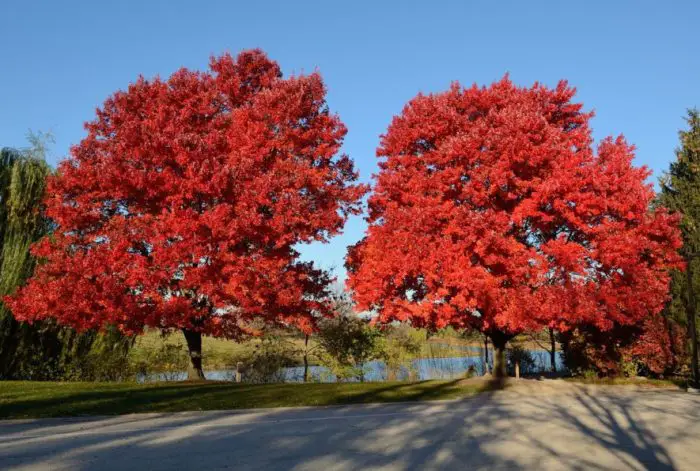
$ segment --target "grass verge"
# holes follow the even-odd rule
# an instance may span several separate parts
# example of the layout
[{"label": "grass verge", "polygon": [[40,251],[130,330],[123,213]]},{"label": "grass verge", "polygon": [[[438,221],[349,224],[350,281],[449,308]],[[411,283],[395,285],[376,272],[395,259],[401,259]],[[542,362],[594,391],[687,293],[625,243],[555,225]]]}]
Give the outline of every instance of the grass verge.
[{"label": "grass verge", "polygon": [[456,399],[490,389],[486,383],[466,384],[454,381],[393,382],[381,383],[283,384],[253,385],[219,382],[138,384],[134,383],[71,383],[14,381],[0,382],[0,419],[55,417],[94,415],[115,415],[131,413],[192,411],[295,406],[311,406],[448,399]]},{"label": "grass verge", "polygon": [[634,378],[624,377],[602,378],[588,378],[580,376],[573,377],[564,378],[565,381],[584,384],[599,385],[633,385],[642,387],[657,388],[672,388],[670,389],[685,388],[687,385],[687,380],[682,378],[664,379]]}]

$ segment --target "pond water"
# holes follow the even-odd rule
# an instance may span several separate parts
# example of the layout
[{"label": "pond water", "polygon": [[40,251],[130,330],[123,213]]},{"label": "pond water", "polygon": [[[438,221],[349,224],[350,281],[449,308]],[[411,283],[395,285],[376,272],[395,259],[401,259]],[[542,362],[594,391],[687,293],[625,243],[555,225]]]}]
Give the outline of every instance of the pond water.
[{"label": "pond water", "polygon": [[[462,347],[467,355],[458,357],[436,358],[422,358],[413,360],[410,365],[401,369],[397,374],[395,380],[408,380],[451,379],[461,377],[472,367],[477,375],[484,375],[483,349],[478,347]],[[528,350],[533,361],[532,365],[521,367],[521,374],[544,372],[551,370],[551,364],[549,352],[545,350]],[[389,378],[386,365],[381,361],[372,361],[364,364],[364,381],[385,381]],[[310,382],[335,382],[336,378],[324,366],[309,366]],[[303,366],[282,368],[277,379],[284,382],[303,382]],[[155,374],[138,378],[139,382],[152,381],[180,381],[186,379],[186,372],[174,372]],[[206,379],[212,380],[235,381],[235,370],[213,370],[204,372]],[[557,371],[564,371],[563,358],[560,351],[556,353],[556,360]],[[489,350],[489,363],[492,367],[492,357],[493,351]]]}]

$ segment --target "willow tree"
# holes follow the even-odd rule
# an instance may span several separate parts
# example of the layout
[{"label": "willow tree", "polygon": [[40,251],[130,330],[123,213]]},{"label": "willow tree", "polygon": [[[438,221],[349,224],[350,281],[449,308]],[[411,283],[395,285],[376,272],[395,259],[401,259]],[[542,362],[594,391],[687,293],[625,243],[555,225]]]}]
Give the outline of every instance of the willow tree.
[{"label": "willow tree", "polygon": [[[44,193],[46,177],[50,172],[49,166],[33,152],[5,148],[0,151],[0,297],[11,293],[31,275],[35,263],[29,253],[29,246],[46,232],[46,223],[39,213],[38,208]],[[7,308],[0,300],[0,377],[8,378],[17,377],[35,355],[36,348],[42,343],[40,328],[18,323]],[[57,342],[42,342],[46,346]]]},{"label": "willow tree", "polygon": [[11,294],[31,276],[36,262],[30,253],[29,246],[48,232],[50,223],[42,214],[41,207],[46,185],[46,178],[52,171],[44,159],[46,136],[30,134],[31,148],[21,150],[6,148],[0,149],[0,379],[48,379],[63,376],[68,365],[74,366],[75,371],[85,371],[84,365],[76,365],[76,360],[83,359],[95,348],[111,350],[120,355],[125,355],[131,340],[112,333],[105,336],[90,332],[78,335],[74,330],[61,327],[50,321],[38,322],[32,325],[17,321],[10,310],[2,301],[3,296]]}]

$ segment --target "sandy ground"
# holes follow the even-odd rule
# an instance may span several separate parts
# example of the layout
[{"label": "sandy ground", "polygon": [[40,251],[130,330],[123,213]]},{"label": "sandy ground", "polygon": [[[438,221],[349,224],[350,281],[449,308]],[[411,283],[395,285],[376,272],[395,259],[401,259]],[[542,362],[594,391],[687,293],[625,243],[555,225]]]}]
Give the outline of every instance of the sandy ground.
[{"label": "sandy ground", "polygon": [[70,419],[48,419],[0,422],[0,468],[29,470],[132,469],[277,469],[281,470],[420,469],[675,470],[700,470],[700,396],[677,391],[633,387],[587,386],[556,381],[520,381],[515,388],[455,401],[333,407],[135,415]]}]

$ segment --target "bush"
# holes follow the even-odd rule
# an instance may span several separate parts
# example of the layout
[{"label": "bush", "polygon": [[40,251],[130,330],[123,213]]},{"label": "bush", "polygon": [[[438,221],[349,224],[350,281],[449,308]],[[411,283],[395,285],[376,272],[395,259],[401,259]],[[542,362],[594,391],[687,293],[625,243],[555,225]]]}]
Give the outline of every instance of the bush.
[{"label": "bush", "polygon": [[511,375],[515,375],[515,365],[519,364],[519,371],[521,375],[533,372],[535,366],[535,362],[530,352],[520,345],[515,344],[510,346],[506,353],[508,368],[508,373]]},{"label": "bush", "polygon": [[412,365],[413,361],[422,350],[422,341],[425,334],[404,324],[387,327],[383,332],[383,336],[378,341],[376,349],[378,355],[385,362],[387,375],[387,380],[397,380],[402,371],[407,371],[409,379],[417,374]]},{"label": "bush", "polygon": [[357,379],[362,382],[365,376],[365,363],[373,359],[381,357],[380,341],[381,333],[377,328],[370,326],[368,322],[352,314],[322,320],[319,324],[318,342],[321,347],[321,351],[318,355],[322,365],[329,369],[339,382]]},{"label": "bush", "polygon": [[69,364],[66,373],[66,379],[78,381],[125,381],[133,378],[134,372],[129,357],[130,350],[134,343],[134,337],[128,337],[123,335],[115,329],[112,329],[97,335],[93,341],[89,350],[82,358]]},{"label": "bush", "polygon": [[470,365],[467,369],[464,375],[465,379],[469,379],[474,377],[477,376],[477,371],[475,366],[474,365]]},{"label": "bush", "polygon": [[597,371],[593,369],[587,369],[581,372],[581,376],[585,379],[590,380],[596,379],[600,376],[599,375]]},{"label": "bush", "polygon": [[597,376],[618,376],[620,372],[619,368],[622,360],[621,346],[621,339],[630,339],[634,334],[630,327],[618,327],[611,331],[604,332],[591,326],[576,328],[566,332],[561,332],[559,335],[565,367],[575,375],[579,375],[586,371],[594,371]]},{"label": "bush", "polygon": [[295,365],[295,357],[296,351],[293,344],[287,341],[279,335],[269,334],[262,338],[260,343],[256,345],[251,354],[246,358],[241,358],[244,368],[242,375],[242,381],[250,383],[276,383],[285,381],[285,375],[284,368]]},{"label": "bush", "polygon": [[138,358],[132,356],[131,363],[133,371],[139,376],[148,381],[152,379],[169,381],[181,379],[183,374],[187,370],[189,363],[189,356],[186,347],[181,343],[169,343],[165,342],[165,336],[161,336],[160,341],[148,349],[144,350]]},{"label": "bush", "polygon": [[[31,326],[25,323],[14,323],[17,329],[16,336],[22,340],[16,345],[9,345],[13,357],[9,363],[1,365],[7,369],[0,371],[0,379],[19,379],[37,381],[115,381],[128,379],[132,376],[128,356],[135,339],[121,334],[117,329],[111,328],[103,332],[92,330],[79,333],[72,329],[58,326],[52,321],[47,320]],[[4,339],[8,344],[12,343],[8,339]]]},{"label": "bush", "polygon": [[681,373],[683,368],[689,361],[686,349],[686,332],[678,323],[665,316],[655,316],[646,320],[643,325],[640,334],[629,347],[623,350],[624,361],[635,362],[637,374],[645,374],[650,376],[669,375]]},{"label": "bush", "polygon": [[643,374],[652,376],[677,373],[684,363],[685,347],[680,327],[672,320],[660,315],[651,317],[639,324],[630,326],[614,326],[611,330],[602,331],[592,326],[579,327],[559,334],[565,366],[574,374],[580,374],[587,370],[594,370],[599,377],[632,376]]},{"label": "bush", "polygon": [[620,364],[619,371],[622,376],[629,377],[637,377],[639,370],[639,366],[638,362],[634,359],[627,359],[623,358]]}]

